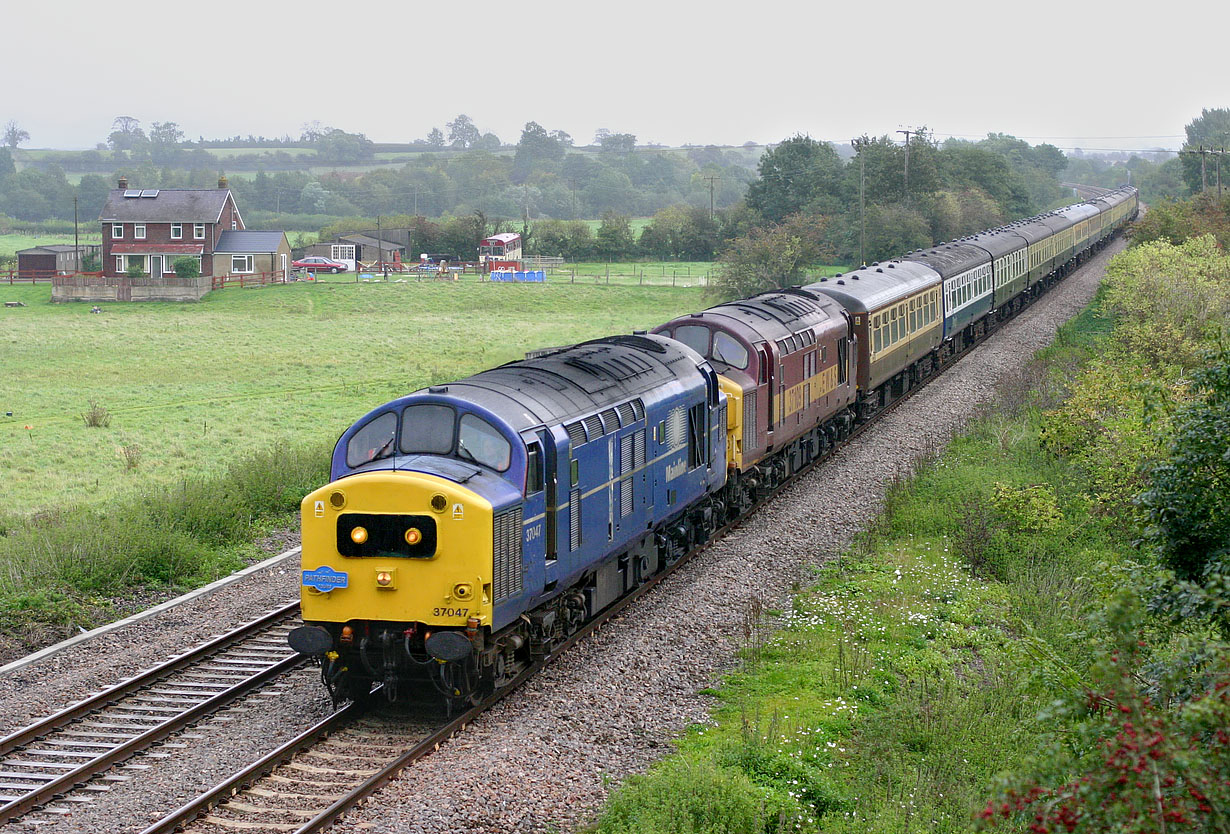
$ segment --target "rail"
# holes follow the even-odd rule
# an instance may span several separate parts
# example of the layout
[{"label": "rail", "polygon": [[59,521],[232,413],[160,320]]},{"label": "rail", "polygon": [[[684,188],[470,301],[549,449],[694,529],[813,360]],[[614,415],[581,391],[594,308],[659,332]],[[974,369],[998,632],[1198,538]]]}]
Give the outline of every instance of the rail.
[{"label": "rail", "polygon": [[[458,733],[488,708],[509,695],[558,656],[619,614],[683,565],[753,517],[765,505],[877,423],[879,417],[893,411],[993,335],[1006,323],[1034,305],[1041,295],[1030,299],[1009,317],[992,323],[947,361],[876,413],[875,418],[859,423],[849,435],[772,488],[760,495],[748,511],[714,531],[706,541],[695,546],[662,571],[600,613],[551,652],[531,665],[511,683],[382,766],[339,798],[321,800],[328,803],[297,828],[284,822],[268,826],[271,830],[292,831],[296,834],[314,834],[325,829],[408,766],[430,754]],[[172,834],[199,820],[212,821],[207,812],[234,799],[250,814],[254,810],[239,798],[241,792],[254,787],[255,783],[332,733],[346,730],[361,712],[352,704],[298,736],[261,760],[238,771],[223,782],[144,830],[141,834]],[[1066,264],[1048,279],[1044,292],[1083,263],[1079,257],[1069,270]],[[263,826],[258,822],[244,822],[245,830],[260,830]],[[305,816],[312,812],[296,809],[295,816]],[[308,795],[296,795],[300,799],[309,800]]]},{"label": "rail", "polygon": [[[0,739],[0,758],[4,759],[7,782],[0,804],[0,823],[11,821],[82,785],[132,755],[151,746],[306,662],[277,640],[298,619],[299,603],[294,601],[232,631]],[[163,691],[154,687],[180,673],[197,672],[192,680],[179,680]],[[48,742],[49,750],[35,748],[40,742]],[[237,657],[223,657],[230,650],[238,653]],[[110,718],[101,710],[113,710]],[[63,730],[63,739],[54,738]]]}]

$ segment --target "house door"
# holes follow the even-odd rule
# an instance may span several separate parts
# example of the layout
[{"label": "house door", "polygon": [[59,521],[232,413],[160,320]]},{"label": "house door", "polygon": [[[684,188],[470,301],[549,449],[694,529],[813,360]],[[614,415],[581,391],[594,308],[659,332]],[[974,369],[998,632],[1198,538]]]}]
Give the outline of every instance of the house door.
[{"label": "house door", "polygon": [[163,256],[159,255],[150,255],[150,276],[154,278],[161,278],[163,274]]}]

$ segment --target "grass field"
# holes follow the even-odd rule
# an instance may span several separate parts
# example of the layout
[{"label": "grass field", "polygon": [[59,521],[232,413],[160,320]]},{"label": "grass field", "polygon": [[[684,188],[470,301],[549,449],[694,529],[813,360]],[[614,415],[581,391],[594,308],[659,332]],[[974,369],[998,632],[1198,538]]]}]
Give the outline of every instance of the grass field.
[{"label": "grass field", "polygon": [[[0,477],[8,507],[22,513],[70,502],[102,502],[152,484],[173,484],[187,476],[220,472],[236,456],[286,442],[295,445],[334,439],[348,424],[377,404],[429,384],[454,379],[522,356],[526,350],[653,326],[675,315],[707,304],[700,290],[690,288],[572,285],[514,285],[466,282],[356,283],[352,280],[214,292],[198,305],[108,303],[94,316],[87,304],[52,305],[48,285],[2,287],[0,299],[26,302],[25,308],[0,308]],[[81,417],[94,402],[111,414],[108,428],[88,428]]]},{"label": "grass field", "polygon": [[[66,235],[43,234],[39,235],[7,234],[0,236],[0,258],[11,257],[18,251],[37,246],[53,244],[70,244],[74,243],[72,234]],[[82,234],[79,241],[83,244],[101,244],[101,234]],[[97,224],[91,224],[91,229],[95,228]]]}]

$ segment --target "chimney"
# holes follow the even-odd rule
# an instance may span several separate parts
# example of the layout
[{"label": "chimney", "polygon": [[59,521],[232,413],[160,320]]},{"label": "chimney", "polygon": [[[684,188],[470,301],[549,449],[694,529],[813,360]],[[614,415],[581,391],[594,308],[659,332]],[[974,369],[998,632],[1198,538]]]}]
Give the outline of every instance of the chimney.
[{"label": "chimney", "polygon": [[225,175],[220,175],[218,181],[218,189],[228,189],[228,181]]},{"label": "chimney", "polygon": [[126,176],[120,176],[118,179],[118,189],[128,190],[128,180]]}]

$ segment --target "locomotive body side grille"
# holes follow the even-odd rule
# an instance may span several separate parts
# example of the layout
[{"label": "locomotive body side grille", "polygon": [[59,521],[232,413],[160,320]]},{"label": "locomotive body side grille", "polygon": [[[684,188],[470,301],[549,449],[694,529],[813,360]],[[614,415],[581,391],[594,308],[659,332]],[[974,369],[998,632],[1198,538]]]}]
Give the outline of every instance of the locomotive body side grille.
[{"label": "locomotive body side grille", "polygon": [[581,503],[579,490],[571,490],[569,501],[570,515],[570,549],[574,551],[579,549],[581,541]]},{"label": "locomotive body side grille", "polygon": [[745,454],[755,447],[756,431],[756,401],[755,394],[744,397],[743,449]]},{"label": "locomotive body side grille", "polygon": [[493,591],[495,600],[498,601],[520,593],[523,585],[521,550],[522,534],[522,509],[518,507],[498,514],[494,519],[493,526]]}]

